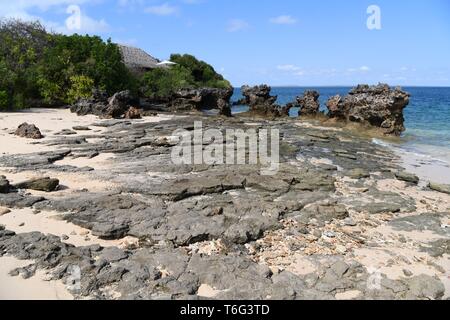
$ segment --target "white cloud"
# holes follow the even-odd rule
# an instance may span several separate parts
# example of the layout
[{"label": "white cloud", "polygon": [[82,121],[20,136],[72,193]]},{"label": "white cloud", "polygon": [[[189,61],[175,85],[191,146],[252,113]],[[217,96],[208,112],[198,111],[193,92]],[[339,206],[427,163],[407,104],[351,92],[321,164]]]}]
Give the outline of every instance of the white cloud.
[{"label": "white cloud", "polygon": [[249,28],[249,24],[244,20],[238,19],[234,19],[229,21],[227,29],[228,32],[236,32],[244,30]]},{"label": "white cloud", "polygon": [[347,69],[347,72],[350,73],[354,73],[358,72],[365,73],[371,71],[371,68],[367,66],[362,66],[358,68],[351,68]]},{"label": "white cloud", "polygon": [[168,16],[176,14],[179,12],[179,8],[175,6],[173,6],[168,3],[164,3],[164,4],[152,6],[145,8],[144,11],[151,14],[162,16]]},{"label": "white cloud", "polygon": [[363,66],[359,68],[359,71],[363,72],[367,72],[371,70],[368,66]]},{"label": "white cloud", "polygon": [[278,70],[285,71],[297,71],[301,70],[301,68],[294,65],[288,64],[286,65],[278,65],[277,68]]},{"label": "white cloud", "polygon": [[271,18],[269,21],[274,24],[286,25],[290,25],[298,23],[297,22],[297,20],[291,16],[289,15],[282,15],[280,16]]}]

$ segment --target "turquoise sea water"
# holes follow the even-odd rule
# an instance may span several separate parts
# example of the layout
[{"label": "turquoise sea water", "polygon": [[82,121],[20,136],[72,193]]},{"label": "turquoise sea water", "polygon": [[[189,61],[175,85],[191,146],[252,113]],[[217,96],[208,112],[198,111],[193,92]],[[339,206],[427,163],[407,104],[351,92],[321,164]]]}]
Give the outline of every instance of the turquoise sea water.
[{"label": "turquoise sea water", "polygon": [[[405,110],[405,123],[407,130],[402,136],[400,144],[396,145],[405,151],[427,156],[433,159],[440,160],[450,163],[450,88],[436,87],[404,87],[403,89],[411,94],[411,98],[409,106]],[[314,89],[320,92],[321,109],[326,110],[325,104],[328,98],[337,94],[345,95],[350,91],[351,87],[319,87],[315,88],[295,87],[274,87],[272,90],[272,95],[278,95],[278,103],[282,105],[295,100],[296,96],[300,95],[306,90]],[[235,101],[241,97],[240,89],[236,89],[232,100]],[[233,112],[239,112],[246,111],[246,107],[237,106],[233,108]],[[296,114],[298,110],[292,110],[292,115]]]}]

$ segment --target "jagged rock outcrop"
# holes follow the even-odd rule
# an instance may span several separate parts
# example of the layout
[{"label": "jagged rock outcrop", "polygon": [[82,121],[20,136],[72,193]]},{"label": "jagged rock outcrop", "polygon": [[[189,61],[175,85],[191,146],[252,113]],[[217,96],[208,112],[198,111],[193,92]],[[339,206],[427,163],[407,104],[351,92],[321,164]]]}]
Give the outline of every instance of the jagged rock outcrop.
[{"label": "jagged rock outcrop", "polygon": [[328,100],[327,105],[330,117],[348,121],[366,124],[379,128],[387,135],[399,135],[405,130],[404,123],[403,110],[409,103],[409,94],[399,88],[392,89],[386,84],[380,84],[376,86],[360,85],[350,91],[349,95],[344,97],[334,96]]},{"label": "jagged rock outcrop", "polygon": [[300,97],[300,96],[296,98],[297,104],[300,106],[299,115],[306,116],[313,116],[318,114],[319,112],[320,107],[319,96],[320,96],[319,92],[313,90],[309,90],[304,92],[303,96]]},{"label": "jagged rock outcrop", "polygon": [[17,129],[14,134],[15,135],[21,137],[33,139],[41,139],[44,137],[43,136],[40,131],[35,125],[26,123],[22,123]]},{"label": "jagged rock outcrop", "polygon": [[276,104],[277,96],[270,96],[271,88],[272,87],[265,85],[251,87],[249,86],[244,86],[241,88],[241,92],[244,97],[239,103],[243,105],[248,105],[250,109],[250,113],[267,116],[272,116],[278,117],[289,113],[289,108],[282,109],[279,105]]},{"label": "jagged rock outcrop", "polygon": [[115,93],[111,98],[108,98],[106,93],[98,90],[94,90],[92,96],[89,98],[84,98],[80,99],[70,107],[71,112],[76,113],[78,116],[91,114],[96,115],[102,118],[122,118],[132,108],[138,109],[139,104],[139,100],[133,97],[130,91],[128,90]]},{"label": "jagged rock outcrop", "polygon": [[130,108],[135,106],[140,103],[134,99],[131,94],[129,90],[119,92],[115,93],[108,101],[108,107],[106,110],[106,117],[111,118],[119,118],[125,114]]},{"label": "jagged rock outcrop", "polygon": [[105,114],[107,108],[108,100],[108,96],[106,92],[96,89],[92,91],[92,96],[89,98],[80,98],[77,102],[70,106],[71,113],[77,113],[77,115],[82,116],[90,114],[101,116]]},{"label": "jagged rock outcrop", "polygon": [[231,88],[224,89],[212,88],[201,88],[199,89],[185,89],[177,91],[171,98],[169,102],[169,108],[175,112],[183,112],[207,110],[218,109],[220,115],[231,116],[231,109],[230,100],[234,90]]}]

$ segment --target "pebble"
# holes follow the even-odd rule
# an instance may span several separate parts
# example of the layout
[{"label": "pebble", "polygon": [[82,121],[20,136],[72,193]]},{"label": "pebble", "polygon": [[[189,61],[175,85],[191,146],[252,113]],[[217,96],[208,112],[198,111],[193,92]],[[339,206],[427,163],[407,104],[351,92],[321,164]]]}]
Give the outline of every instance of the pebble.
[{"label": "pebble", "polygon": [[21,227],[25,226],[25,223],[23,222],[19,224],[19,227]]},{"label": "pebble", "polygon": [[322,235],[321,231],[317,229],[315,229],[314,231],[313,229],[312,235],[318,238],[320,238]]},{"label": "pebble", "polygon": [[410,277],[413,276],[413,273],[410,271],[406,269],[403,269],[403,272],[406,277]]},{"label": "pebble", "polygon": [[73,231],[69,234],[72,235],[76,235],[78,234],[74,231]]},{"label": "pebble", "polygon": [[63,234],[62,236],[61,234],[61,239],[64,240],[68,240],[69,238],[69,236]]},{"label": "pebble", "polygon": [[336,234],[334,232],[330,231],[325,231],[323,235],[329,238],[335,238],[336,236]]},{"label": "pebble", "polygon": [[347,251],[346,247],[341,245],[337,245],[336,247],[336,251],[343,254],[347,252]]},{"label": "pebble", "polygon": [[355,226],[357,225],[355,221],[354,220],[350,218],[346,218],[345,220],[344,218],[344,224],[347,226]]},{"label": "pebble", "polygon": [[79,235],[84,236],[88,235],[89,233],[90,232],[86,230],[84,231],[79,232]]}]

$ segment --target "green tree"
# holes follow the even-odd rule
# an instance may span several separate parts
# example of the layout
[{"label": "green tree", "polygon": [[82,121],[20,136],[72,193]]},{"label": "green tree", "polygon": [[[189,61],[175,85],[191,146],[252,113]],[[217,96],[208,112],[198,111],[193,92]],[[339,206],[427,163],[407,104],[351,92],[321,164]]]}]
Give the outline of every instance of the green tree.
[{"label": "green tree", "polygon": [[73,76],[70,78],[71,86],[67,94],[69,103],[72,103],[76,101],[81,98],[86,98],[90,97],[94,88],[94,81],[90,78],[86,76],[80,75],[82,76]]},{"label": "green tree", "polygon": [[162,98],[167,97],[178,90],[188,88],[198,88],[202,87],[221,88],[230,88],[231,84],[215,71],[214,68],[205,62],[200,61],[191,55],[186,55],[172,54],[171,61],[177,64],[167,68],[156,68],[149,71],[145,74],[142,81],[143,93],[146,97],[153,98]]}]

